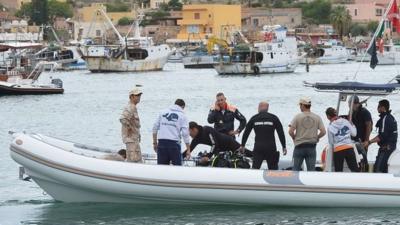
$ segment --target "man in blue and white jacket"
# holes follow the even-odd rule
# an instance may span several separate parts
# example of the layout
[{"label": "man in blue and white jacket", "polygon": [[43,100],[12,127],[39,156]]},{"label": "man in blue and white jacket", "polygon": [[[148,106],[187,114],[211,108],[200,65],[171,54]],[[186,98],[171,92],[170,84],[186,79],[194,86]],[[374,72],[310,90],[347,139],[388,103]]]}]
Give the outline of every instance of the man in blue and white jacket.
[{"label": "man in blue and white jacket", "polygon": [[390,102],[384,98],[383,100],[379,101],[377,109],[380,115],[380,119],[376,122],[376,127],[378,130],[378,135],[372,139],[364,143],[364,146],[368,147],[371,144],[376,142],[379,146],[378,154],[376,157],[376,161],[374,165],[374,172],[381,173],[388,173],[388,161],[391,155],[396,149],[398,134],[397,122],[391,113],[390,106]]},{"label": "man in blue and white jacket", "polygon": [[355,126],[349,121],[343,118],[338,117],[336,110],[333,108],[329,107],[326,111],[327,118],[330,122],[328,129],[328,141],[330,146],[333,151],[333,157],[335,172],[343,172],[344,159],[352,172],[360,172],[360,168],[359,168],[353,146],[352,136],[354,138],[357,134],[357,130]]},{"label": "man in blue and white jacket", "polygon": [[153,127],[153,145],[154,149],[157,153],[157,163],[160,164],[168,165],[171,163],[174,165],[182,165],[181,148],[180,142],[182,137],[186,146],[186,158],[189,159],[190,157],[190,150],[189,125],[188,121],[183,111],[185,107],[185,102],[181,99],[177,99],[174,105],[163,111],[161,113],[158,118]]}]

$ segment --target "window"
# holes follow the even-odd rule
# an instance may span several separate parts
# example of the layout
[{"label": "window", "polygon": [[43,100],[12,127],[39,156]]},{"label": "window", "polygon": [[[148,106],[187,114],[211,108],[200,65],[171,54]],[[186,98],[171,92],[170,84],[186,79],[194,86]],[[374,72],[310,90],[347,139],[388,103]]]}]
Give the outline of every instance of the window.
[{"label": "window", "polygon": [[213,31],[212,27],[209,27],[209,33],[213,33]]},{"label": "window", "polygon": [[101,30],[96,30],[96,36],[101,36]]},{"label": "window", "polygon": [[205,26],[203,29],[203,33],[207,33],[207,28]]},{"label": "window", "polygon": [[259,20],[257,19],[253,19],[253,24],[254,26],[258,26],[259,24]]},{"label": "window", "polygon": [[376,12],[376,16],[382,16],[382,12],[383,14],[382,9],[377,9],[375,10]]},{"label": "window", "polygon": [[295,19],[293,18],[291,18],[291,23],[294,23],[295,21]]},{"label": "window", "polygon": [[354,9],[354,16],[357,16],[358,14],[358,9]]},{"label": "window", "polygon": [[194,19],[200,19],[200,13],[194,13]]},{"label": "window", "polygon": [[211,18],[211,14],[209,14],[209,18]]}]

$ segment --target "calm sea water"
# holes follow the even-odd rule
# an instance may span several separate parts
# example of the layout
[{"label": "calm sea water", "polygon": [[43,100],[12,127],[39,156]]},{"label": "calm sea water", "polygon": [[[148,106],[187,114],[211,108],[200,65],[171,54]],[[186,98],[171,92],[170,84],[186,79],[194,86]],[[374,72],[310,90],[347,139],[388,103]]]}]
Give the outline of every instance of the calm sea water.
[{"label": "calm sea water", "polygon": [[[56,203],[34,183],[18,180],[18,165],[10,159],[8,148],[11,138],[7,133],[10,130],[42,133],[82,143],[116,149],[123,147],[120,137],[120,125],[118,119],[122,109],[127,104],[129,91],[136,84],[143,84],[144,94],[138,108],[142,123],[142,150],[151,154],[151,133],[152,125],[159,111],[172,104],[176,98],[183,98],[187,104],[186,112],[189,119],[205,125],[209,108],[213,103],[216,92],[222,91],[226,94],[228,101],[236,105],[247,118],[256,113],[258,101],[266,100],[270,101],[270,111],[279,116],[284,126],[288,125],[295,114],[299,111],[297,103],[300,96],[311,96],[313,103],[312,110],[322,116],[327,107],[336,105],[336,94],[316,93],[313,89],[303,87],[302,81],[313,81],[336,82],[352,78],[358,64],[348,63],[340,65],[311,66],[310,74],[301,65],[294,74],[288,74],[253,76],[218,76],[214,70],[186,70],[179,64],[168,64],[164,71],[133,74],[91,74],[85,71],[62,72],[51,75],[64,80],[65,94],[49,96],[22,96],[0,97],[0,225],[17,224],[396,224],[400,223],[399,211],[395,209],[341,209],[265,208],[217,206],[153,206],[110,204],[76,204]],[[399,73],[400,67],[388,66],[379,66],[373,71],[365,63],[357,77],[358,81],[385,83]],[[392,104],[394,116],[400,118],[400,99],[398,95],[388,96]],[[367,106],[373,114],[374,122],[378,117],[376,106],[379,98],[371,98]],[[293,143],[288,141],[289,153],[287,158],[291,157]],[[318,148],[322,148],[327,140],[322,140]],[[44,74],[41,79],[48,79],[49,74]],[[343,112],[348,111],[344,103]],[[371,160],[375,151],[371,151]],[[253,146],[251,141],[247,147]],[[209,149],[203,146],[202,150]]]}]

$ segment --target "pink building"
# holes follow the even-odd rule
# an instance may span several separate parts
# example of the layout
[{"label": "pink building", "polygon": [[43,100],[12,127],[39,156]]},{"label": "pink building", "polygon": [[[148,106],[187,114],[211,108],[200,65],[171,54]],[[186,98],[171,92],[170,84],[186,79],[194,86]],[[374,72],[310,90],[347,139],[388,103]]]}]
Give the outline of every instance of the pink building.
[{"label": "pink building", "polygon": [[[386,8],[391,0],[354,0],[354,4],[348,4],[344,5],[347,9],[352,17],[353,22],[363,22],[376,21],[380,21],[380,20],[385,12]],[[398,1],[398,6],[400,2],[399,0]]]}]

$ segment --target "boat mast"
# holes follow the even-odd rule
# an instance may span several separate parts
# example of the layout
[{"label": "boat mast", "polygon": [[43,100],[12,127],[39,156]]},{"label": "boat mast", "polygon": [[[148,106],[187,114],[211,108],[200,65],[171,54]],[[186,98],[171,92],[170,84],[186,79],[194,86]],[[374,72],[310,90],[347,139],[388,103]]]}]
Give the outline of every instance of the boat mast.
[{"label": "boat mast", "polygon": [[100,13],[105,19],[108,25],[111,26],[112,29],[117,36],[119,40],[119,42],[123,45],[125,45],[125,43],[124,39],[118,31],[112,22],[103,9],[98,9],[97,12],[101,12]]}]

